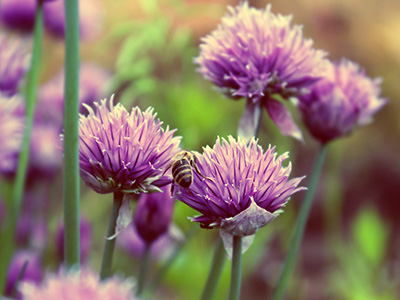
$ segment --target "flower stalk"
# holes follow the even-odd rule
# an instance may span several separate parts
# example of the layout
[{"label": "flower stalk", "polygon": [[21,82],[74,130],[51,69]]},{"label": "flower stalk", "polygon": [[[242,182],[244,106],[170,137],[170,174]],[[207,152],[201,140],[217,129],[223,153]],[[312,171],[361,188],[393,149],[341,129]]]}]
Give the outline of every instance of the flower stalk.
[{"label": "flower stalk", "polygon": [[146,243],[145,247],[143,251],[139,269],[138,278],[138,285],[136,295],[139,296],[141,295],[144,289],[146,281],[146,279],[150,263],[151,251],[151,243]]},{"label": "flower stalk", "polygon": [[327,144],[322,144],[315,160],[310,179],[309,188],[301,207],[298,218],[294,227],[289,246],[289,250],[279,280],[273,300],[279,300],[283,298],[288,282],[290,276],[293,270],[298,252],[304,232],[308,217],[311,209],[312,203],[316,190],[318,182],[326,155],[327,151]]},{"label": "flower stalk", "polygon": [[75,265],[78,269],[80,265],[80,254],[79,195],[80,191],[79,180],[79,142],[78,133],[79,93],[79,15],[78,0],[64,1],[65,5],[66,33],[65,31],[65,73],[64,96],[64,140],[63,147],[64,151],[63,166],[63,195],[64,217],[64,226],[65,230],[64,237],[64,262],[67,269]]},{"label": "flower stalk", "polygon": [[212,263],[212,266],[205,286],[200,300],[210,300],[214,298],[217,287],[222,271],[225,261],[225,249],[221,238],[219,238],[216,246]]},{"label": "flower stalk", "polygon": [[241,280],[241,275],[242,253],[242,237],[240,236],[233,236],[233,249],[232,260],[231,279],[229,296],[228,300],[238,300],[240,296]]},{"label": "flower stalk", "polygon": [[4,286],[6,277],[7,267],[14,249],[14,244],[13,242],[16,224],[20,210],[23,194],[26,178],[27,169],[29,154],[29,148],[32,129],[34,108],[35,108],[37,84],[39,75],[40,66],[42,51],[43,29],[43,1],[39,0],[36,8],[35,19],[31,65],[27,76],[26,97],[26,106],[25,110],[26,116],[26,121],[23,140],[14,184],[12,194],[12,202],[11,202],[8,226],[5,227],[4,237],[2,239],[2,245],[0,253],[0,292],[4,291]]},{"label": "flower stalk", "polygon": [[[102,263],[101,268],[100,275],[101,281],[111,276],[112,261],[115,243],[116,238],[111,239],[106,239],[103,255]],[[116,223],[121,205],[122,205],[123,193],[119,192],[115,192],[114,197],[112,210],[108,226],[107,237],[113,236],[115,232]]]}]

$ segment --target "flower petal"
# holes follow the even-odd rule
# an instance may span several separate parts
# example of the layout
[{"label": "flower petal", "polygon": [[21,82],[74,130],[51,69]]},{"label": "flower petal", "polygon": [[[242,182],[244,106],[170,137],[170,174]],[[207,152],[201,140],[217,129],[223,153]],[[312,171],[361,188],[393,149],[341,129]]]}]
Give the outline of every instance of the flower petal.
[{"label": "flower petal", "polygon": [[269,115],[274,122],[278,127],[283,135],[291,136],[301,141],[303,141],[302,133],[298,126],[294,122],[290,112],[282,103],[277,100],[271,98],[266,101],[265,106],[267,110]]},{"label": "flower petal", "polygon": [[280,212],[279,211],[272,213],[258,206],[252,197],[250,199],[251,203],[249,207],[241,212],[235,216],[230,218],[222,219],[220,225],[221,229],[232,235],[241,236],[246,236],[255,234],[258,230],[260,228],[266,225],[272,221]]},{"label": "flower petal", "polygon": [[[221,229],[220,231],[220,235],[223,241],[225,250],[226,250],[228,258],[232,260],[233,240],[233,235]],[[255,236],[255,234],[251,235],[242,237],[242,254],[246,252],[250,247],[254,240]]]},{"label": "flower petal", "polygon": [[124,193],[123,200],[123,202],[120,208],[118,216],[116,223],[115,231],[114,235],[110,236],[111,237],[106,237],[107,240],[111,240],[117,237],[121,231],[128,227],[132,222],[132,216],[130,204],[131,200],[135,198],[134,194],[130,194]]}]

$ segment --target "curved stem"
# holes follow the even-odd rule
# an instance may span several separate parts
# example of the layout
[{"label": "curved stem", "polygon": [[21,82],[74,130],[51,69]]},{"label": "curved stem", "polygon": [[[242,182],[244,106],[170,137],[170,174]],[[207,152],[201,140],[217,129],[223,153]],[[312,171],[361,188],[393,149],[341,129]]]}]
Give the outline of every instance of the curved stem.
[{"label": "curved stem", "polygon": [[212,265],[207,281],[202,294],[201,300],[210,300],[214,298],[216,290],[222,271],[225,261],[225,249],[221,238],[219,238],[215,250]]},{"label": "curved stem", "polygon": [[241,280],[241,275],[242,253],[242,237],[238,236],[233,236],[233,248],[232,261],[231,280],[230,287],[229,300],[238,300],[240,296]]},{"label": "curved stem", "polygon": [[67,268],[74,266],[80,268],[80,241],[79,218],[79,196],[80,192],[79,179],[79,138],[78,134],[79,126],[78,120],[79,108],[79,21],[78,0],[69,0],[64,2],[65,8],[66,29],[65,36],[65,71],[64,94],[64,138],[63,147],[64,151],[63,166],[63,195],[64,217],[64,261]]},{"label": "curved stem", "polygon": [[[100,275],[101,281],[107,278],[111,275],[112,261],[115,243],[116,237],[112,239],[106,239],[103,255],[102,263],[101,268]],[[123,193],[119,192],[115,192],[114,197],[112,210],[108,226],[107,237],[114,235],[115,231],[116,223],[119,211],[122,204]]]},{"label": "curved stem", "polygon": [[12,193],[12,200],[9,215],[9,221],[5,229],[0,252],[0,293],[4,288],[5,280],[8,264],[11,258],[13,251],[14,245],[13,241],[16,225],[20,210],[23,194],[26,178],[27,169],[29,154],[29,148],[33,121],[33,117],[36,99],[36,94],[42,51],[43,29],[43,1],[38,1],[37,7],[36,7],[32,54],[30,70],[27,75],[26,98],[26,104],[25,108],[26,120],[24,133],[15,180]]},{"label": "curved stem", "polygon": [[140,264],[138,278],[138,285],[136,295],[139,296],[141,295],[144,289],[148,270],[149,268],[150,259],[151,255],[151,244],[146,243],[142,256],[142,258]]},{"label": "curved stem", "polygon": [[285,263],[279,279],[275,294],[274,295],[273,300],[278,300],[283,298],[288,282],[290,276],[293,270],[295,263],[297,255],[301,242],[306,224],[312,204],[312,201],[314,197],[318,181],[326,155],[327,151],[327,145],[325,144],[320,146],[321,147],[316,157],[311,176],[308,190],[304,200],[301,207],[298,218],[295,225],[291,238],[289,246],[289,251],[286,257]]}]

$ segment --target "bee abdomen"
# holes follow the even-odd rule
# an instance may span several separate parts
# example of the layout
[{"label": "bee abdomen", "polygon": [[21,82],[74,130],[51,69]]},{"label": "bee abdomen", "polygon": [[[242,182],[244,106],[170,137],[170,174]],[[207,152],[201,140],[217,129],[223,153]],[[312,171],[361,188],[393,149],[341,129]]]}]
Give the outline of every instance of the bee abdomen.
[{"label": "bee abdomen", "polygon": [[187,160],[179,160],[173,165],[172,170],[172,175],[176,183],[180,186],[184,188],[188,188],[191,184],[192,182],[193,176],[190,164]]}]

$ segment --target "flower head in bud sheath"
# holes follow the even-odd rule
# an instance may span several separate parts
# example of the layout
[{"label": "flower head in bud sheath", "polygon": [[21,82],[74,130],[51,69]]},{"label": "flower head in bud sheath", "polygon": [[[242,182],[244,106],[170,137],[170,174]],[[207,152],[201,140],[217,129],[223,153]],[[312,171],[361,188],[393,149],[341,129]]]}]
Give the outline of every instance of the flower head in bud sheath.
[{"label": "flower head in bud sheath", "polygon": [[171,197],[169,185],[162,188],[163,193],[156,193],[142,194],[139,200],[136,208],[133,222],[139,235],[143,241],[149,244],[153,243],[158,238],[167,232],[172,219],[173,208],[175,200]]}]

